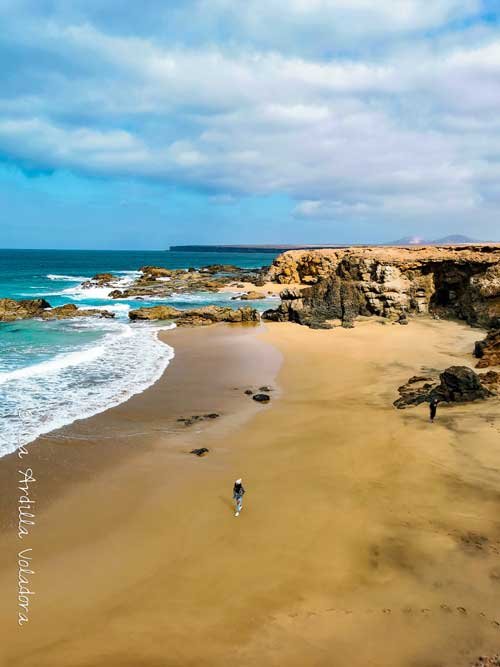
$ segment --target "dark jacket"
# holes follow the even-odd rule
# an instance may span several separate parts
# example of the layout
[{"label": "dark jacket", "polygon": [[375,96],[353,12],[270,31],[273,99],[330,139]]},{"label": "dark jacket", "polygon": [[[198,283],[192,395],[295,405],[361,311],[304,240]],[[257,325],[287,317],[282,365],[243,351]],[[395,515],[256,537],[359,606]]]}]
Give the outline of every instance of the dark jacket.
[{"label": "dark jacket", "polygon": [[245,490],[242,484],[236,484],[235,482],[233,489],[233,496],[243,496],[245,492]]}]

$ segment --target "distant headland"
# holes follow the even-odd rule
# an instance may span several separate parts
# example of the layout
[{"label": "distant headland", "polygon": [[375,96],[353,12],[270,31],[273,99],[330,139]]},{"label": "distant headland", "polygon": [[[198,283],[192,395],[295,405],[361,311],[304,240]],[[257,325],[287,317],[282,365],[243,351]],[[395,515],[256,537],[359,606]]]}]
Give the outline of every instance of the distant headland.
[{"label": "distant headland", "polygon": [[243,253],[280,253],[291,250],[339,249],[352,247],[395,246],[418,246],[441,245],[457,245],[480,244],[485,242],[476,240],[463,235],[456,234],[433,240],[427,240],[418,236],[409,236],[394,241],[368,244],[355,243],[347,244],[274,244],[210,245],[176,245],[170,246],[169,250],[177,252],[198,252]]},{"label": "distant headland", "polygon": [[340,248],[349,247],[349,245],[344,245],[338,244],[334,245],[328,244],[306,244],[304,245],[180,245],[170,246],[169,250],[180,252],[193,252],[248,253],[279,253],[291,250],[301,250],[327,248],[335,249]]}]

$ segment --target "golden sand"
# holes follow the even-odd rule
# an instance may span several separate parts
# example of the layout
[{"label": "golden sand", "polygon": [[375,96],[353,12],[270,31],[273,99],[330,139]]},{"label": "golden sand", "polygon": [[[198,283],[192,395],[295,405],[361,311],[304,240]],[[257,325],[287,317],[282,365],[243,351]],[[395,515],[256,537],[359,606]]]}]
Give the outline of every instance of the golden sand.
[{"label": "golden sand", "polygon": [[[500,644],[500,432],[498,400],[439,409],[437,423],[429,424],[426,406],[399,412],[392,407],[397,387],[414,374],[455,364],[473,365],[470,352],[479,332],[455,323],[415,319],[408,327],[365,321],[352,330],[314,331],[287,323],[254,328],[218,326],[205,330],[165,332],[164,339],[176,346],[176,358],[159,383],[128,403],[40,440],[30,449],[37,477],[38,523],[31,539],[34,561],[32,619],[21,631],[16,628],[15,560],[19,545],[13,527],[5,526],[0,543],[0,609],[4,634],[0,650],[8,667],[143,667],[294,666],[467,667],[478,655],[496,652]],[[242,390],[263,383],[279,387],[268,407],[257,406]],[[210,425],[183,427],[175,419],[205,411],[220,411],[223,416]],[[232,480],[241,475],[247,490],[242,516],[234,518],[231,497]],[[16,497],[6,483],[15,467],[11,458],[0,461],[3,507]],[[208,446],[211,454],[200,459],[186,453],[193,446]]]}]

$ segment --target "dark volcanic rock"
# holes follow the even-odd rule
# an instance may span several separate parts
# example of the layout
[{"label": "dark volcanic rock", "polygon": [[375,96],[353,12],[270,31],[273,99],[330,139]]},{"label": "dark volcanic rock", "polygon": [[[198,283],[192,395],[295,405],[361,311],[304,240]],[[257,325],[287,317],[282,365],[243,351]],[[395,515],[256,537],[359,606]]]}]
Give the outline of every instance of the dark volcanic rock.
[{"label": "dark volcanic rock", "polygon": [[190,451],[191,454],[195,454],[196,456],[200,457],[204,456],[209,453],[209,449],[204,447],[202,448],[197,448]]},{"label": "dark volcanic rock", "polygon": [[257,394],[255,394],[251,397],[257,402],[264,403],[270,402],[270,396],[267,394],[261,393]]},{"label": "dark volcanic rock", "polygon": [[440,374],[439,378],[440,382],[435,381],[427,381],[431,378],[420,376],[414,376],[405,384],[397,389],[401,397],[394,402],[394,406],[399,409],[415,406],[436,399],[443,402],[454,403],[461,403],[485,399],[494,395],[493,389],[497,386],[496,372],[492,376],[488,373],[482,376],[478,375],[470,368],[461,366],[450,367]]},{"label": "dark volcanic rock", "polygon": [[207,420],[213,420],[220,417],[220,413],[211,413],[203,415],[194,415],[188,418],[180,418],[176,420],[179,422],[184,423],[185,426],[190,426],[196,423]]},{"label": "dark volcanic rock", "polygon": [[330,320],[340,320],[343,326],[350,327],[356,316],[366,312],[363,308],[359,289],[353,280],[343,279],[336,275],[332,275],[312,286],[301,290],[293,289],[286,289],[280,294],[282,301],[278,309],[265,311],[263,315],[264,319],[275,321],[289,321],[305,325],[314,328],[331,328]]},{"label": "dark volcanic rock", "polygon": [[398,388],[398,392],[400,396],[393,404],[396,408],[401,409],[416,406],[425,402],[429,402],[432,398],[431,394],[438,384],[437,380],[433,380],[422,376],[414,376],[408,380],[408,382]]},{"label": "dark volcanic rock", "polygon": [[481,384],[480,378],[472,369],[461,366],[454,366],[445,370],[440,376],[441,382],[436,391],[437,397],[441,400],[449,402],[467,402],[479,399],[484,399],[490,396],[490,392]]}]

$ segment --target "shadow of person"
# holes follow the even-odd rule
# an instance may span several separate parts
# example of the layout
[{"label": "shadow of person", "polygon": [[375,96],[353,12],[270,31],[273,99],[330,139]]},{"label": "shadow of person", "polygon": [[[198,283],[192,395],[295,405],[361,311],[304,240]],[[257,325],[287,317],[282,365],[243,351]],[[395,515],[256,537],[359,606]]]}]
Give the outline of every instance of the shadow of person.
[{"label": "shadow of person", "polygon": [[233,512],[235,511],[234,507],[234,503],[226,496],[219,496],[219,500],[224,504]]}]

